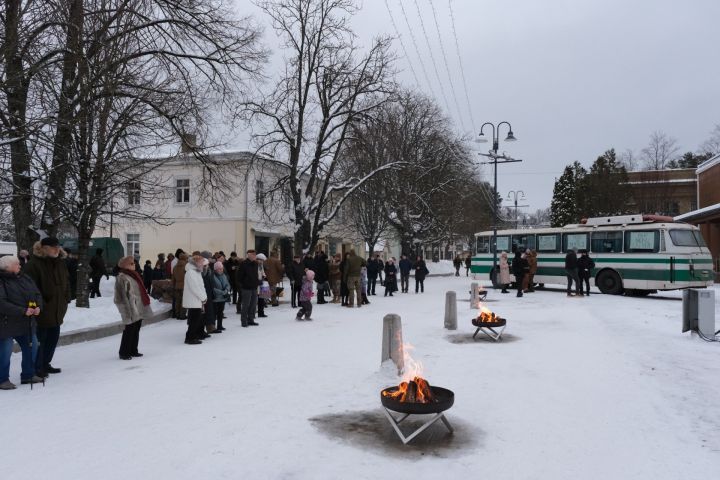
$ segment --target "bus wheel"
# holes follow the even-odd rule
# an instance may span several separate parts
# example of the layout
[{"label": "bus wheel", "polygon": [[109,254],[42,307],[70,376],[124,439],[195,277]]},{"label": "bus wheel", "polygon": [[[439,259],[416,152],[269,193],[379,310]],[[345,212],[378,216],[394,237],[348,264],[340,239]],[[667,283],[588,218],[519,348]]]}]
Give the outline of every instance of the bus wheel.
[{"label": "bus wheel", "polygon": [[617,295],[622,293],[623,291],[622,281],[619,275],[613,270],[603,270],[597,277],[596,284],[602,293],[605,294]]}]

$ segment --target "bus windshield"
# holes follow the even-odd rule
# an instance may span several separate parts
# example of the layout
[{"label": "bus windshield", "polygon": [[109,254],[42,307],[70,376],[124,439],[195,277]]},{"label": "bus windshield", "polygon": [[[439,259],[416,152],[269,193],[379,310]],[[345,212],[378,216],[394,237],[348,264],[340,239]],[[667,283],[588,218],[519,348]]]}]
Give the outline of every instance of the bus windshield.
[{"label": "bus windshield", "polygon": [[693,230],[670,230],[669,233],[672,241],[675,246],[696,247],[705,247],[706,245],[700,233]]}]

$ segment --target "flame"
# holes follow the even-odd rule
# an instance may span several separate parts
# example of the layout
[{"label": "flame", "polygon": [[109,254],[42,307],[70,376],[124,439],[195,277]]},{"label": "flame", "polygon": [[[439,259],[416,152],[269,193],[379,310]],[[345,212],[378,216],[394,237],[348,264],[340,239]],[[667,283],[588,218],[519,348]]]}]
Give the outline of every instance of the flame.
[{"label": "flame", "polygon": [[415,348],[410,344],[405,343],[403,347],[404,366],[402,378],[397,390],[392,392],[383,392],[384,396],[392,398],[402,402],[425,403],[429,403],[433,401],[433,395],[429,383],[422,377],[423,369],[423,364],[412,357],[411,352]]},{"label": "flame", "polygon": [[496,314],[486,307],[480,302],[478,309],[478,313],[477,318],[482,322],[494,322],[498,316]]}]

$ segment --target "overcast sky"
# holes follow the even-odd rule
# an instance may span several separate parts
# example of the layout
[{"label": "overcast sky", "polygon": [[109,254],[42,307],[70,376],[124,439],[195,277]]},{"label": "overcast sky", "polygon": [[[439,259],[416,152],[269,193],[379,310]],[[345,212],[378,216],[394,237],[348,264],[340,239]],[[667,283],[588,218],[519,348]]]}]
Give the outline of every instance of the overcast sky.
[{"label": "overcast sky", "polygon": [[[513,0],[451,0],[460,61],[447,0],[432,0],[440,32],[439,37],[430,0],[380,0],[364,0],[354,23],[359,42],[366,45],[378,34],[397,35],[392,18],[408,54],[406,58],[399,40],[395,42],[401,81],[434,97],[452,119],[459,133],[476,135],[482,122],[510,121],[518,142],[501,144],[499,149],[524,162],[498,167],[498,192],[506,198],[510,190],[523,190],[531,210],[549,206],[555,177],[560,175],[564,166],[576,160],[588,166],[607,149],[640,151],[653,131],[661,130],[677,139],[682,151],[695,151],[720,119],[720,50],[718,46],[720,13],[720,0]],[[235,0],[240,14],[253,14],[258,22],[266,25],[268,21],[249,0]],[[264,40],[272,48],[277,49],[272,30],[266,26]],[[480,167],[488,180],[492,182],[492,167]],[[461,62],[468,89],[463,88]],[[489,144],[477,145],[487,152]]]}]

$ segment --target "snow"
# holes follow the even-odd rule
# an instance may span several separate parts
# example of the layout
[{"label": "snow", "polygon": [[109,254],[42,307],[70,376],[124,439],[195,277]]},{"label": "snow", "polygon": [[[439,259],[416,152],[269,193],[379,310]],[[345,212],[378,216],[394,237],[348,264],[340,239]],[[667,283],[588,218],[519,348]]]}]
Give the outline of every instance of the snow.
[{"label": "snow", "polygon": [[[570,299],[561,291],[540,291],[518,298],[491,290],[486,306],[509,320],[504,343],[473,342],[468,290],[472,277],[428,277],[425,293],[370,297],[372,304],[355,310],[331,304],[314,306],[313,322],[297,322],[288,304],[270,309],[259,327],[241,328],[233,307],[229,309],[225,332],[195,347],[182,344],[186,322],[169,320],[141,329],[140,348],[145,357],[126,362],[117,359],[118,336],[58,348],[53,365],[63,367],[63,374],[50,376],[47,385],[1,393],[4,417],[4,468],[9,472],[26,470],[51,472],[54,479],[89,478],[117,479],[126,478],[380,479],[435,478],[549,479],[649,479],[711,478],[720,463],[720,419],[716,410],[720,392],[720,343],[708,343],[680,331],[682,306],[675,293],[639,298],[597,295]],[[429,382],[455,391],[455,405],[446,413],[456,432],[450,437],[439,422],[408,446],[402,446],[382,415],[378,391],[398,382],[393,368],[379,366],[383,316],[389,312],[402,315],[404,340],[414,345],[413,357],[423,362]],[[453,333],[443,329],[444,299],[447,290],[458,292],[459,329]],[[19,355],[13,355],[11,379],[19,378]]]},{"label": "snow", "polygon": [[[102,276],[100,284],[100,291],[102,296],[99,298],[90,299],[90,308],[77,308],[74,301],[68,306],[68,310],[61,328],[61,333],[65,333],[82,329],[94,327],[120,322],[121,318],[118,310],[113,301],[115,281],[115,277],[110,276],[109,280]],[[151,307],[154,313],[159,313],[168,311],[172,308],[170,304],[159,302],[151,297]]]}]

